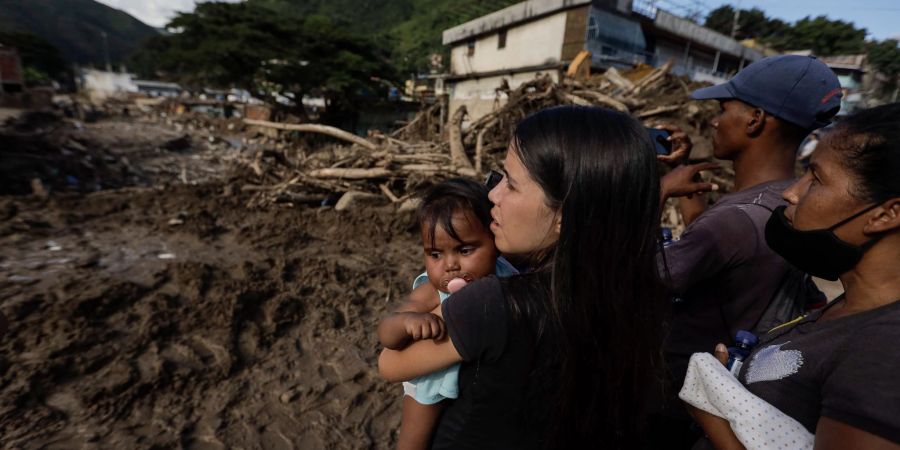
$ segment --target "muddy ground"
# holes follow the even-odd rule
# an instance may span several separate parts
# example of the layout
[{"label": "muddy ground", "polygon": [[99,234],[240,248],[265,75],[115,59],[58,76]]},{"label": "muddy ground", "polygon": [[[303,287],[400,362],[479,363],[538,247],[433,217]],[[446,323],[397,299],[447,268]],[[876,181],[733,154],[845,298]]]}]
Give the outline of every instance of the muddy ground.
[{"label": "muddy ground", "polygon": [[82,125],[80,146],[97,145],[121,178],[88,194],[79,185],[50,189],[50,196],[10,195],[0,196],[0,311],[10,319],[10,329],[0,340],[0,439],[4,448],[388,448],[394,444],[400,419],[399,387],[380,381],[376,369],[375,321],[408,291],[409,282],[421,267],[413,217],[388,206],[338,212],[329,207],[279,206],[248,210],[246,198],[195,136],[189,148],[165,148],[178,134],[159,126],[119,120]]}]

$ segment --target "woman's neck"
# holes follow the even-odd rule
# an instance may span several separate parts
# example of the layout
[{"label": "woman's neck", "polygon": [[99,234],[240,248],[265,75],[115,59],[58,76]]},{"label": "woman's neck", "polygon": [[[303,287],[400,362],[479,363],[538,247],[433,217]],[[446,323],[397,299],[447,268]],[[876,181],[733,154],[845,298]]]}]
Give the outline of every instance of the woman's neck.
[{"label": "woman's neck", "polygon": [[845,311],[844,315],[865,311],[889,304],[900,300],[900,267],[897,263],[896,256],[899,250],[890,242],[881,242],[871,248],[853,270],[844,274],[840,278],[845,290],[844,303],[841,310]]}]

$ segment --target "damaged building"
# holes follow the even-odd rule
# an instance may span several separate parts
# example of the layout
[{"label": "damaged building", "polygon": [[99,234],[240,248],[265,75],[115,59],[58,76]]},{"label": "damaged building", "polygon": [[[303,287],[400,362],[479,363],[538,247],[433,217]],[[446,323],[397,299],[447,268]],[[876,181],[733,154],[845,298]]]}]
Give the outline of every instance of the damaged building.
[{"label": "damaged building", "polygon": [[450,74],[443,80],[449,95],[451,113],[464,104],[472,121],[491,111],[499,100],[495,90],[505,80],[512,89],[536,76],[547,75],[557,81],[570,62],[583,50],[591,51],[591,66],[595,69],[614,67],[630,67],[636,64],[659,66],[670,60],[674,62],[672,73],[703,81],[718,82],[726,80],[745,65],[764,57],[762,53],[729,37],[659,8],[650,1],[611,0],[527,0],[443,31],[443,44],[451,48]]}]

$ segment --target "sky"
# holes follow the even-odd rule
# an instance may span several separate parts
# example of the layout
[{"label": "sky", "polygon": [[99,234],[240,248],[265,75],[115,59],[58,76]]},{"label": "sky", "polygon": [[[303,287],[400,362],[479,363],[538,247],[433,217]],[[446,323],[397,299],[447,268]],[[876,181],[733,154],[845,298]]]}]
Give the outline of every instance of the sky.
[{"label": "sky", "polygon": [[[193,0],[96,0],[99,2],[124,11],[145,23],[154,27],[162,27],[179,12],[188,12],[193,10],[194,6],[197,1]],[[220,1],[235,2],[240,0],[217,0]]]},{"label": "sky", "polygon": [[[737,5],[743,9],[757,7],[763,10],[767,16],[793,22],[806,16],[826,15],[833,19],[839,19],[852,22],[858,27],[863,27],[868,30],[870,38],[881,40],[889,38],[900,38],[900,3],[896,0],[734,0],[730,1],[714,0],[658,0],[659,6],[678,14],[683,14],[685,9],[692,8],[706,12],[726,4]],[[162,27],[179,11],[192,11],[196,0],[97,0],[102,3],[125,11],[153,27]],[[224,0],[232,2],[241,0]]]},{"label": "sky", "polygon": [[717,0],[659,0],[659,6],[675,13],[681,14],[685,8],[697,8],[706,12],[724,5],[736,5],[741,9],[750,9],[756,7],[764,11],[767,17],[778,18],[791,23],[808,16],[826,15],[833,20],[838,19],[853,22],[855,26],[867,29],[869,38],[880,40],[891,38],[900,38],[900,3],[896,0],[733,0],[729,1]]}]

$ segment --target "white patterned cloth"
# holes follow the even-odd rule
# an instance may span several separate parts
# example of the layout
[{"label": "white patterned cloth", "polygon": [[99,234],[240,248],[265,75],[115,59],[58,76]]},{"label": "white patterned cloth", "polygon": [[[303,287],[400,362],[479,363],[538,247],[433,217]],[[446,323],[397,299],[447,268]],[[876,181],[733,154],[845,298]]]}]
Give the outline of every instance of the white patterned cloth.
[{"label": "white patterned cloth", "polygon": [[685,381],[679,395],[682,400],[700,409],[729,421],[736,436],[748,450],[791,450],[812,449],[814,444],[814,435],[808,432],[805,427],[792,418],[750,392],[710,353],[696,353],[691,356]]}]

